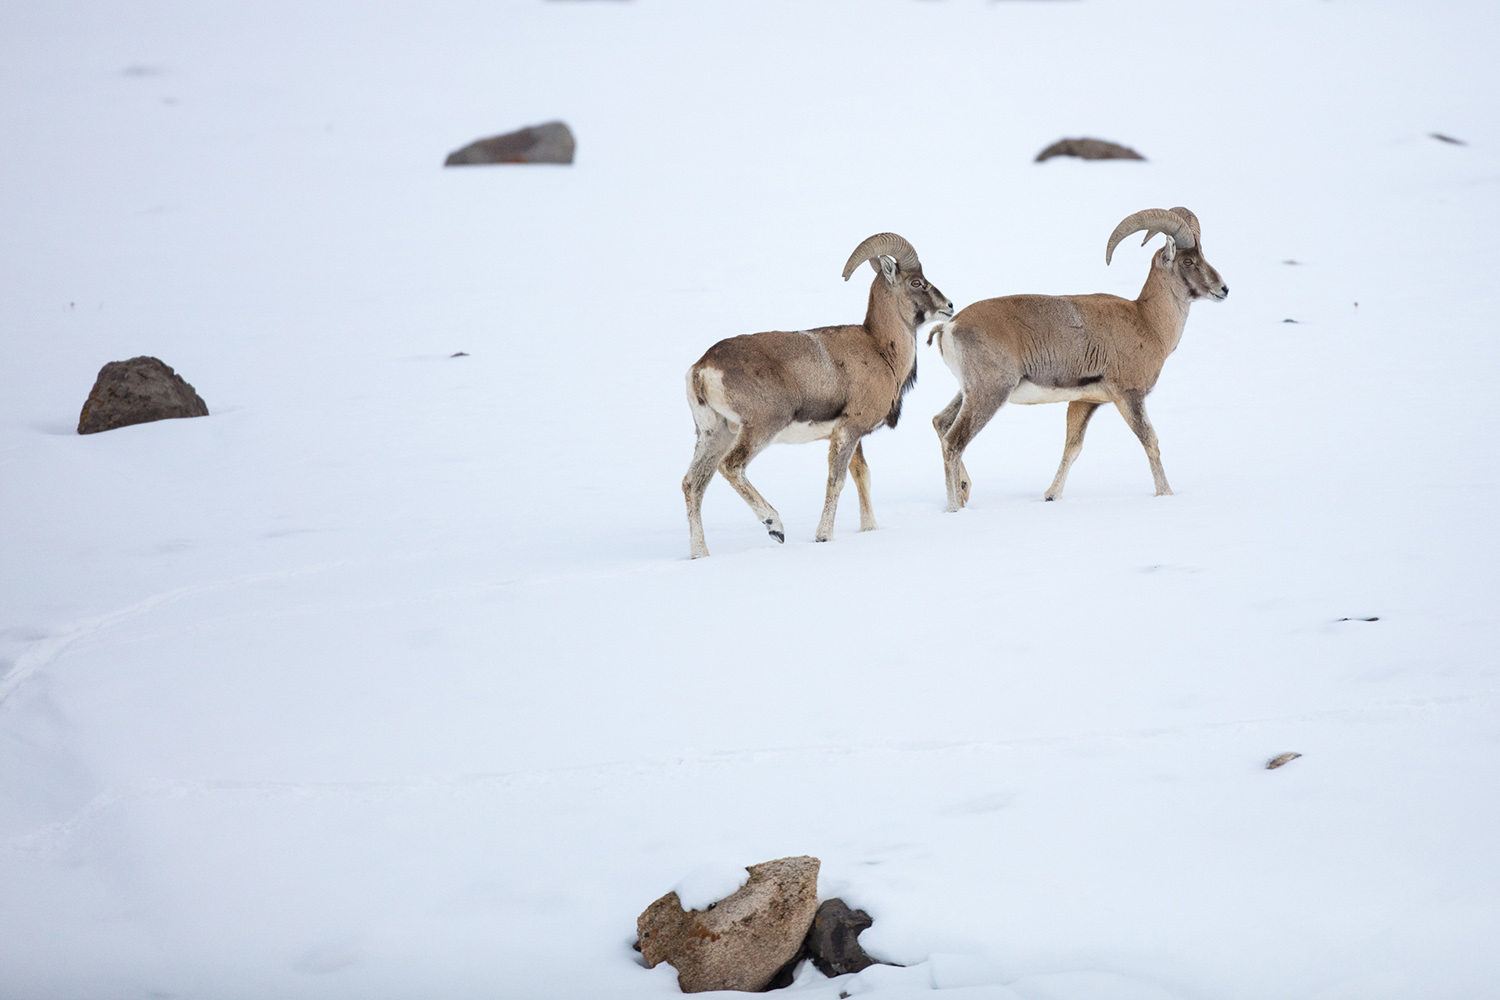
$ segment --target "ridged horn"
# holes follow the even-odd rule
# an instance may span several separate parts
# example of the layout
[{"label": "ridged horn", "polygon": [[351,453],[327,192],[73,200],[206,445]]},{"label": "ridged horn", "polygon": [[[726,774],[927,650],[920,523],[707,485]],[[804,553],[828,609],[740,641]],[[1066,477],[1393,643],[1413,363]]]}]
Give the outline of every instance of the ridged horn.
[{"label": "ridged horn", "polygon": [[920,269],[921,265],[915,250],[907,240],[895,233],[880,233],[865,239],[852,253],[843,271],[844,280],[849,280],[853,272],[864,262],[880,256],[892,256],[902,270],[913,270]]},{"label": "ridged horn", "polygon": [[1109,239],[1106,251],[1106,264],[1110,263],[1113,251],[1120,241],[1137,231],[1148,230],[1148,238],[1158,233],[1167,233],[1180,249],[1191,249],[1198,243],[1195,228],[1196,218],[1188,211],[1186,220],[1179,212],[1186,212],[1186,209],[1175,209],[1171,211],[1160,209],[1148,209],[1134,213],[1123,220],[1116,226]]},{"label": "ridged horn", "polygon": [[[1169,210],[1174,214],[1178,215],[1188,222],[1196,239],[1201,243],[1201,229],[1195,214],[1185,207],[1178,206]],[[1149,242],[1151,238],[1161,230],[1149,229],[1142,241],[1142,246]]]}]

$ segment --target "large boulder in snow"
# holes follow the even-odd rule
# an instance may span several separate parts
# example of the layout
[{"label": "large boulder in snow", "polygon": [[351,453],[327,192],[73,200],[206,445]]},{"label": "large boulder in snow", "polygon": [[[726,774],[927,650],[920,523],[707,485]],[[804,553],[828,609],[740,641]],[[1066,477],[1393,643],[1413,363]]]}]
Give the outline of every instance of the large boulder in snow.
[{"label": "large boulder in snow", "polygon": [[206,416],[209,412],[204,401],[189,384],[170,367],[155,357],[141,356],[127,360],[107,363],[101,369],[92,390],[82,408],[78,428],[78,434],[90,434],[130,425],[164,419]]},{"label": "large boulder in snow", "polygon": [[1042,151],[1035,157],[1035,162],[1041,162],[1056,156],[1071,156],[1089,160],[1114,159],[1145,160],[1145,158],[1132,149],[1115,143],[1091,138],[1074,138],[1059,140]]},{"label": "large boulder in snow", "polygon": [[825,900],[818,908],[806,940],[806,952],[820,971],[829,978],[842,974],[859,972],[877,962],[866,953],[858,941],[858,935],[873,924],[872,918],[863,910],[852,910],[840,898]]},{"label": "large boulder in snow", "polygon": [[541,163],[571,164],[574,158],[575,140],[569,127],[561,121],[554,121],[512,132],[476,141],[450,154],[445,161],[445,166]]},{"label": "large boulder in snow", "polygon": [[665,961],[677,969],[680,989],[688,993],[716,990],[760,991],[765,988],[782,968],[798,957],[817,909],[817,879],[821,861],[807,855],[770,861],[748,867],[749,878],[739,890],[701,910],[684,910],[675,890],[655,901],[637,918],[640,951],[650,968]]}]

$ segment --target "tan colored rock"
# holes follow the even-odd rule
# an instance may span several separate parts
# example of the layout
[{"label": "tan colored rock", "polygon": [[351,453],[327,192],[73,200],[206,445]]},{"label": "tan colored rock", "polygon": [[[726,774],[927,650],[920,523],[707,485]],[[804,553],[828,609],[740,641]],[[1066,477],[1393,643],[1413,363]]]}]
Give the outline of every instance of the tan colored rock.
[{"label": "tan colored rock", "polygon": [[781,968],[798,956],[817,909],[817,879],[821,861],[813,856],[798,856],[774,860],[748,867],[749,879],[738,891],[702,910],[684,911],[674,891],[653,902],[637,919],[640,951],[650,968],[665,960],[677,969],[680,989],[687,993],[721,990],[759,991],[765,988]]}]

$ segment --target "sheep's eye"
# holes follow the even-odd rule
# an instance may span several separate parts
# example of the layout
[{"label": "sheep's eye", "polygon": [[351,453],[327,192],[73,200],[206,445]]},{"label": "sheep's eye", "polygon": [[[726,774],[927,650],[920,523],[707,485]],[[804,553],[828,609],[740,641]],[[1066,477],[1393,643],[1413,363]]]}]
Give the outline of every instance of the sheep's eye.
[{"label": "sheep's eye", "polygon": [[1190,268],[1195,267],[1196,263],[1193,259],[1185,259],[1183,263],[1185,267],[1189,267]]},{"label": "sheep's eye", "polygon": [[911,280],[911,287],[915,289],[919,289],[923,288],[923,284],[921,280],[915,278]]}]

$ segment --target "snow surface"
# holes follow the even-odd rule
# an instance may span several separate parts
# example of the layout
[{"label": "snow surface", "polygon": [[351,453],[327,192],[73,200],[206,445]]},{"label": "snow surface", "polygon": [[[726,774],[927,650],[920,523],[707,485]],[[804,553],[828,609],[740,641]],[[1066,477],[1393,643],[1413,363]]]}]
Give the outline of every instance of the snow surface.
[{"label": "snow surface", "polygon": [[[1500,975],[1497,461],[1500,7],[1484,0],[1087,0],[1078,3],[746,0],[110,3],[7,4],[0,35],[0,360],[0,998],[650,997],[676,993],[671,967],[644,970],[630,948],[637,913],[690,872],[806,853],[823,859],[822,889],[872,913],[865,946],[895,963],[831,982],[804,966],[794,994],[1049,1000],[1492,997]],[[1060,503],[1041,502],[1062,446],[1063,407],[1006,409],[969,449],[972,507],[948,515],[930,419],[955,387],[929,347],[901,428],[868,439],[880,531],[861,535],[851,488],[832,544],[814,545],[826,449],[779,446],[751,468],[789,530],[778,547],[721,480],[704,508],[711,559],[690,562],[679,484],[692,447],[681,374],[716,338],[860,319],[867,288],[838,280],[847,252],[870,232],[900,231],[956,303],[1021,291],[1136,293],[1150,252],[1127,245],[1106,269],[1103,242],[1126,213],[1181,204],[1194,208],[1230,299],[1198,305],[1150,403],[1175,496],[1155,499],[1142,450],[1113,413],[1101,413]],[[163,357],[199,389],[214,415],[75,436],[77,412],[101,364],[143,353]],[[476,138],[555,117],[577,131],[574,167],[440,169],[444,155]],[[1030,162],[1047,143],[1081,134],[1131,144],[1149,163]]]}]

